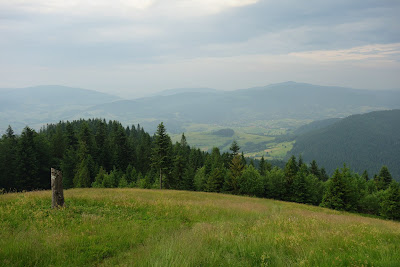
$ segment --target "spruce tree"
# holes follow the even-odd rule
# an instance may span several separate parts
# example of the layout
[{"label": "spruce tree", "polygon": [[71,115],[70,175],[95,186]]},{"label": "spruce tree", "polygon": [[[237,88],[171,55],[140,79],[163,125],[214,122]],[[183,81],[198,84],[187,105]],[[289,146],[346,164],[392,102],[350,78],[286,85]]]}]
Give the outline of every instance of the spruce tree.
[{"label": "spruce tree", "polygon": [[323,166],[320,170],[320,180],[324,182],[328,180],[329,178],[329,177],[324,167]]},{"label": "spruce tree", "polygon": [[321,205],[321,206],[333,209],[340,210],[345,210],[346,204],[344,198],[346,197],[344,197],[346,190],[346,186],[342,175],[337,168],[334,173],[332,178],[328,180],[328,181]]},{"label": "spruce tree", "polygon": [[107,174],[106,170],[102,167],[100,167],[99,173],[96,175],[95,180],[92,184],[92,187],[99,188],[103,187],[103,181],[105,177]]},{"label": "spruce tree", "polygon": [[75,150],[71,147],[65,151],[63,158],[60,165],[63,175],[63,186],[65,189],[72,188],[74,185],[73,181],[76,174],[77,167],[79,162],[78,156]]},{"label": "spruce tree", "polygon": [[390,219],[399,220],[400,218],[400,185],[396,182],[392,182],[384,193],[384,196],[381,205],[381,215],[386,218]]},{"label": "spruce tree", "polygon": [[303,164],[304,164],[303,159],[301,154],[300,153],[298,160],[298,169],[300,169]]},{"label": "spruce tree", "polygon": [[205,188],[208,176],[206,174],[205,170],[205,166],[204,166],[200,168],[196,171],[194,178],[194,186],[196,191],[205,191]]},{"label": "spruce tree", "polygon": [[293,183],[293,194],[291,197],[291,201],[297,202],[300,203],[307,203],[307,201],[310,197],[309,196],[309,190],[306,179],[307,173],[307,169],[306,165],[303,164],[300,168],[295,177]]},{"label": "spruce tree", "polygon": [[159,172],[160,186],[161,190],[163,186],[163,178],[167,173],[171,161],[170,158],[170,151],[171,143],[170,139],[162,122],[158,126],[157,131],[154,138],[154,146],[152,156],[152,166],[156,168]]},{"label": "spruce tree", "polygon": [[78,144],[78,140],[76,136],[76,134],[72,125],[68,120],[65,127],[66,135],[66,148],[72,149],[76,149]]},{"label": "spruce tree", "polygon": [[231,145],[230,147],[231,155],[231,159],[237,155],[238,155],[240,148],[241,147],[237,144],[236,140],[234,140]]},{"label": "spruce tree", "polygon": [[259,170],[261,175],[264,176],[266,172],[266,163],[263,155],[262,157],[259,164]]},{"label": "spruce tree", "polygon": [[355,182],[356,182],[349,168],[345,164],[340,173],[337,168],[332,178],[328,181],[324,196],[321,205],[322,206],[334,209],[340,210],[355,211],[357,208],[360,196]]},{"label": "spruce tree", "polygon": [[95,142],[94,137],[91,130],[90,129],[88,123],[85,121],[83,121],[79,134],[78,146],[81,142],[85,143],[85,144],[87,151],[87,153],[93,156],[94,155],[95,155],[96,148],[95,147]]},{"label": "spruce tree", "polygon": [[267,173],[266,177],[269,185],[270,185],[270,187],[268,191],[269,193],[269,197],[282,200],[285,198],[286,188],[285,189],[286,181],[285,174],[283,170],[277,167],[273,167],[271,171]]},{"label": "spruce tree", "polygon": [[53,161],[53,167],[57,169],[61,168],[61,164],[66,148],[67,144],[66,143],[66,137],[63,131],[61,124],[57,124],[55,134],[50,138],[51,149]]},{"label": "spruce tree", "polygon": [[364,171],[361,177],[366,181],[369,181],[369,176],[367,170],[364,170]]},{"label": "spruce tree", "polygon": [[377,190],[384,190],[388,188],[393,179],[387,167],[388,166],[382,166],[381,170],[380,170],[379,174],[375,179]]},{"label": "spruce tree", "polygon": [[50,184],[48,175],[49,171],[52,166],[52,160],[51,149],[49,141],[46,139],[44,135],[36,134],[34,137],[34,144],[36,152],[37,158],[38,173],[39,183],[39,188],[42,189],[50,189]]},{"label": "spruce tree", "polygon": [[240,155],[237,155],[233,157],[230,167],[229,172],[229,174],[225,183],[225,191],[230,191],[234,193],[234,194],[238,194],[239,192],[239,186],[240,178],[245,167],[242,163],[242,161]]},{"label": "spruce tree", "polygon": [[312,160],[311,164],[310,165],[309,172],[312,174],[316,177],[320,179],[321,177],[321,173],[315,160]]},{"label": "spruce tree", "polygon": [[151,137],[146,133],[142,133],[141,136],[139,144],[137,145],[136,154],[136,159],[137,159],[134,165],[137,171],[142,173],[146,173],[149,171],[152,164],[152,142]]},{"label": "spruce tree", "polygon": [[117,167],[119,169],[125,171],[128,165],[131,163],[132,159],[132,155],[135,153],[131,153],[130,145],[129,145],[127,136],[125,132],[125,129],[119,124],[115,124],[114,127],[113,134],[114,156],[114,160],[113,165]]},{"label": "spruce tree", "polygon": [[79,163],[73,182],[74,182],[74,187],[78,188],[85,187],[90,187],[91,185],[91,181],[90,172],[88,166],[88,161],[89,160],[85,159]]},{"label": "spruce tree", "polygon": [[173,164],[174,165],[173,167],[171,179],[169,179],[170,187],[170,188],[183,189],[184,185],[184,176],[186,168],[186,163],[183,156],[179,153],[179,154],[175,156]]},{"label": "spruce tree", "polygon": [[211,168],[213,169],[219,167],[217,168],[222,168],[224,164],[223,165],[223,160],[221,156],[219,148],[215,147],[212,150],[210,157],[211,163]]},{"label": "spruce tree", "polygon": [[17,179],[17,139],[11,126],[8,126],[6,132],[3,136],[0,143],[1,144],[0,151],[0,189],[3,188],[7,190],[11,190],[16,188],[17,186],[15,182]]},{"label": "spruce tree", "polygon": [[292,155],[286,164],[284,169],[286,178],[291,182],[293,180],[297,173],[299,169],[298,165],[296,161],[296,157],[293,155]]},{"label": "spruce tree", "polygon": [[34,139],[36,132],[27,126],[23,131],[18,141],[17,150],[17,176],[16,185],[17,189],[22,190],[30,190],[39,189],[40,185],[39,168],[37,151],[35,145]]},{"label": "spruce tree", "polygon": [[285,200],[290,200],[294,194],[293,182],[296,176],[299,169],[298,164],[294,155],[293,154],[286,164],[285,167],[284,171],[285,175],[285,188],[286,192],[285,195]]},{"label": "spruce tree", "polygon": [[100,166],[105,168],[105,170],[110,170],[112,166],[111,165],[111,159],[109,151],[110,151],[110,145],[109,140],[107,136],[107,130],[106,123],[102,121],[100,121],[95,137],[97,151],[95,159],[96,158],[99,165]]},{"label": "spruce tree", "polygon": [[182,133],[180,144],[183,150],[185,151],[188,147],[187,141],[184,133]]},{"label": "spruce tree", "polygon": [[220,192],[223,186],[225,179],[225,169],[224,169],[221,167],[215,167],[211,172],[208,178],[205,186],[205,190],[209,192]]},{"label": "spruce tree", "polygon": [[90,187],[92,183],[93,181],[94,183],[95,173],[94,162],[92,157],[88,150],[86,142],[82,141],[80,141],[79,146],[78,153],[77,151],[79,161],[73,182],[75,187]]}]

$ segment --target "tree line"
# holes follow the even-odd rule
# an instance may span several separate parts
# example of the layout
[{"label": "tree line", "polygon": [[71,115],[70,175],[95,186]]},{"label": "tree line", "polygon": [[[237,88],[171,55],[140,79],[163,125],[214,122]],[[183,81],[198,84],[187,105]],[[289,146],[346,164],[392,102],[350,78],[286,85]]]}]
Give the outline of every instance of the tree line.
[{"label": "tree line", "polygon": [[53,167],[62,170],[64,188],[93,187],[112,188],[117,187],[161,188],[226,193],[255,196],[322,206],[333,209],[377,215],[396,220],[400,220],[400,186],[392,177],[387,167],[383,166],[379,173],[370,178],[366,171],[360,175],[351,171],[346,165],[337,169],[330,178],[314,159],[310,164],[306,164],[301,157],[292,156],[283,168],[274,166],[263,158],[256,160],[246,159],[234,140],[228,152],[221,152],[218,148],[214,147],[210,153],[189,146],[183,133],[180,141],[173,144],[163,123],[159,124],[157,131],[152,137],[140,125],[124,127],[118,122],[98,119],[80,120],[47,125],[37,132],[27,127],[17,136],[10,126],[0,140],[0,186],[3,192],[44,189],[50,189],[49,169]]}]

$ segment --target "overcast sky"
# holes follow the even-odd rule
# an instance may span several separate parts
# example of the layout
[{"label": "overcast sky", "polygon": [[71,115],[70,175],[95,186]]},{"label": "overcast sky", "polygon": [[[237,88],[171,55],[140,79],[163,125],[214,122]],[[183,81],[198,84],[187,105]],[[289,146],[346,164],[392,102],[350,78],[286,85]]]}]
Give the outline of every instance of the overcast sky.
[{"label": "overcast sky", "polygon": [[54,84],[78,87],[113,93],[128,97],[139,96],[170,88],[195,87],[207,87],[226,90],[258,86],[287,81],[295,81],[326,85],[337,85],[357,88],[378,89],[400,88],[400,1],[368,0],[154,0],[0,0],[0,88]]}]

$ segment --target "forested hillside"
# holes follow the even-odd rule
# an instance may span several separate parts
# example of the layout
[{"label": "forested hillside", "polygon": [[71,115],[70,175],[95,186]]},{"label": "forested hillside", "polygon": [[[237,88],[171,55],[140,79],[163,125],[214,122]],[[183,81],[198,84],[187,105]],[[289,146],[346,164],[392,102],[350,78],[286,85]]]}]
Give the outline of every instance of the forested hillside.
[{"label": "forested hillside", "polygon": [[161,188],[215,192],[220,192],[278,199],[321,206],[341,210],[355,211],[379,215],[394,219],[400,219],[400,185],[394,181],[387,167],[383,166],[372,180],[365,172],[361,177],[346,167],[339,169],[329,178],[324,168],[320,168],[314,160],[308,165],[300,158],[291,157],[283,169],[272,165],[263,158],[259,161],[246,160],[236,142],[231,143],[230,152],[221,153],[218,148],[213,148],[211,153],[203,152],[188,145],[183,133],[180,141],[173,144],[163,123],[159,124],[156,134],[152,137],[139,126],[123,127],[120,122],[96,119],[60,123],[46,126],[38,133],[28,127],[20,135],[16,136],[10,126],[0,141],[0,187],[7,191],[45,189],[50,187],[49,171],[52,166],[63,171],[64,188],[97,187],[124,187]]},{"label": "forested hillside", "polygon": [[339,166],[341,166],[345,163],[357,172],[361,173],[366,169],[371,176],[377,172],[383,165],[387,165],[396,180],[400,180],[400,166],[399,162],[400,154],[400,110],[388,110],[350,116],[324,128],[309,132],[299,136],[289,154],[298,155],[302,155],[305,161],[310,161],[315,159],[331,173]]},{"label": "forested hillside", "polygon": [[300,135],[316,130],[324,128],[333,124],[339,121],[341,119],[339,118],[329,118],[331,119],[327,119],[314,121],[308,124],[301,126],[294,131],[295,136],[296,135]]}]

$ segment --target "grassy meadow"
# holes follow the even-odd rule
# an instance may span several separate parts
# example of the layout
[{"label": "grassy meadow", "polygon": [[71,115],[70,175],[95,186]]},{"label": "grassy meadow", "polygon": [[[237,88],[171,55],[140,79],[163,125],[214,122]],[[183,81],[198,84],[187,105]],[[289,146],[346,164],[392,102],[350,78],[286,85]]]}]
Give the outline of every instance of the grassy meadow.
[{"label": "grassy meadow", "polygon": [[263,151],[246,153],[244,155],[247,157],[255,158],[260,160],[263,155],[265,159],[270,160],[276,159],[283,160],[289,151],[293,148],[293,143],[294,145],[295,141],[289,141],[291,142],[287,142],[275,143],[275,142],[267,144],[265,149]]},{"label": "grassy meadow", "polygon": [[[293,133],[293,129],[310,122],[310,120],[280,119],[281,120],[259,121],[253,121],[249,123],[229,125],[229,127],[221,125],[188,123],[183,126],[184,131],[188,144],[191,146],[199,148],[204,151],[211,151],[213,147],[218,147],[222,152],[229,151],[230,146],[235,139],[246,157],[250,157],[260,159],[263,155],[265,159],[274,160],[283,160],[288,152],[293,148],[294,141],[278,141],[276,138],[284,135]],[[217,130],[229,128],[235,131],[234,136],[222,136],[214,134]],[[181,133],[170,134],[173,143],[181,141]]]},{"label": "grassy meadow", "polygon": [[65,191],[66,207],[56,210],[51,209],[51,191],[41,191],[0,195],[0,266],[183,266],[398,266],[400,259],[400,223],[304,205],[264,199],[209,193],[166,190],[118,189],[72,189]]}]

